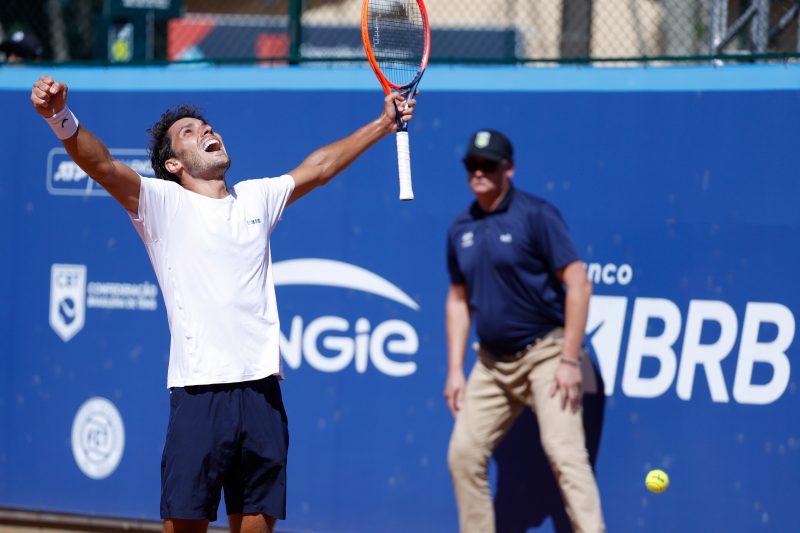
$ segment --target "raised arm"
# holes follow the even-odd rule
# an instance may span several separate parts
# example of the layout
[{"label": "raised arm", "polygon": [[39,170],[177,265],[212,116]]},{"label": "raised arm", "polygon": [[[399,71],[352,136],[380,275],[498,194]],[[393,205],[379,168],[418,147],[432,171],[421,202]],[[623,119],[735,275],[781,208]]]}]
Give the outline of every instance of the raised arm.
[{"label": "raised arm", "polygon": [[384,110],[378,118],[360,128],[347,137],[317,150],[307,157],[300,166],[290,172],[295,182],[295,188],[287,203],[291,203],[303,196],[313,189],[326,183],[347,167],[372,145],[387,135],[397,131],[396,117],[398,113],[397,109],[404,108],[400,113],[402,121],[407,122],[411,120],[415,103],[415,99],[409,99],[407,109],[405,100],[400,93],[391,93],[384,98]]},{"label": "raised arm", "polygon": [[104,144],[75,119],[66,104],[68,88],[65,83],[58,82],[47,76],[42,76],[33,86],[31,100],[37,112],[46,119],[62,142],[64,147],[76,164],[105,189],[128,211],[137,213],[141,180],[137,173],[122,163],[114,159]]}]

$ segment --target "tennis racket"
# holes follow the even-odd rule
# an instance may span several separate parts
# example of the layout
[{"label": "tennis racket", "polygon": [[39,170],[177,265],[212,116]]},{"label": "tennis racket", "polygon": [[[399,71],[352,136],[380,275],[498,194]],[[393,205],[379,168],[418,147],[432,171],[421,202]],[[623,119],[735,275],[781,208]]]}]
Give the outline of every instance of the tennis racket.
[{"label": "tennis racket", "polygon": [[[430,30],[426,8],[422,0],[363,0],[361,22],[363,43],[368,60],[387,96],[392,91],[402,92],[406,99],[413,97],[427,66],[430,52]],[[410,156],[407,123],[403,122],[398,114],[397,120],[398,130],[396,135],[400,192],[400,200],[410,200],[414,198],[411,175]]]}]

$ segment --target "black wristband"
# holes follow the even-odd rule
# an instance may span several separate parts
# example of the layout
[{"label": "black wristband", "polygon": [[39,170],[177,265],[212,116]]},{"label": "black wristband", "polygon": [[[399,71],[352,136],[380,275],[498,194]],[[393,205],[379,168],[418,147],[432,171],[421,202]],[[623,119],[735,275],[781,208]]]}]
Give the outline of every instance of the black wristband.
[{"label": "black wristband", "polygon": [[560,360],[561,363],[576,367],[576,368],[580,368],[581,364],[580,363],[580,359],[572,360],[561,357]]}]

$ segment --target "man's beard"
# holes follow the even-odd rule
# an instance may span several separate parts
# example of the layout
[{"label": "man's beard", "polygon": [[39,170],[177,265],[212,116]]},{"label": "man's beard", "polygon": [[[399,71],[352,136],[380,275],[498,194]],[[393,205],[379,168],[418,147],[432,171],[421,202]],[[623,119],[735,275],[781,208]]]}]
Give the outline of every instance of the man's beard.
[{"label": "man's beard", "polygon": [[191,152],[187,154],[184,166],[192,177],[202,179],[208,179],[223,178],[231,163],[230,159],[227,155],[223,158],[215,158],[212,160],[205,159],[195,152]]}]

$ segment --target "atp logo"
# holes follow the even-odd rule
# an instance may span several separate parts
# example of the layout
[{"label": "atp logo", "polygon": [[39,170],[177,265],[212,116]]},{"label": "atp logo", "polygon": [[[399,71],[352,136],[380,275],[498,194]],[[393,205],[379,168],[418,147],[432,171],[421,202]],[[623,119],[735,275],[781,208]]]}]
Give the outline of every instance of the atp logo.
[{"label": "atp logo", "polygon": [[52,328],[65,343],[73,337],[82,329],[85,323],[86,265],[52,264],[51,269],[50,303],[49,310],[49,322]]},{"label": "atp logo", "polygon": [[[50,150],[47,157],[46,187],[49,194],[59,196],[110,197],[110,195],[80,168],[72,159],[63,147],[58,147]],[[110,148],[109,150],[112,156],[141,175],[147,177],[154,177],[155,173],[152,168],[147,150],[137,149]]]},{"label": "atp logo", "polygon": [[[306,322],[302,316],[294,316],[291,321],[288,337],[281,333],[280,340],[281,353],[286,364],[293,369],[299,368],[303,360],[317,370],[331,373],[341,371],[354,363],[357,373],[365,373],[370,363],[379,371],[388,376],[399,377],[409,376],[416,372],[417,364],[408,359],[416,354],[419,348],[419,338],[414,326],[402,320],[390,319],[373,326],[374,321],[362,316],[352,322],[341,316],[323,315]],[[409,295],[387,280],[365,269],[351,264],[325,259],[297,259],[278,262],[273,265],[273,278],[276,286],[299,285],[309,285],[335,287],[360,291],[385,298],[418,312],[420,307]]]}]

